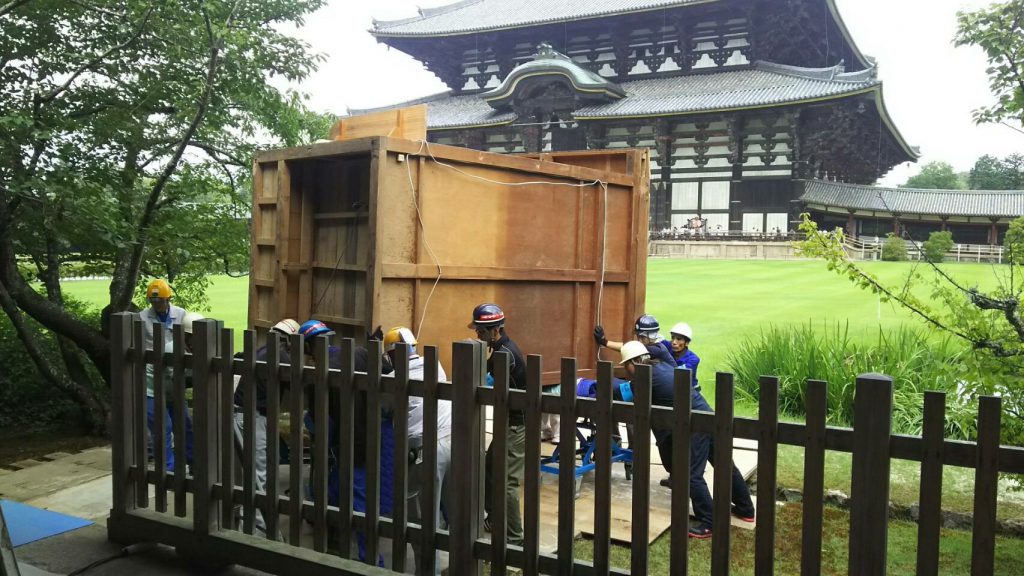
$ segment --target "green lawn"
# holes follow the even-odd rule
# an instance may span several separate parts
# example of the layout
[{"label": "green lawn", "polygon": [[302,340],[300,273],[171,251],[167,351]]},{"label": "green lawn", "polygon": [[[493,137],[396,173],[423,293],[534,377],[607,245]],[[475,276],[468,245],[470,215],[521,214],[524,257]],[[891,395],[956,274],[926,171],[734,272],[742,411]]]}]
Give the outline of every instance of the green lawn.
[{"label": "green lawn", "polygon": [[[812,324],[817,327],[834,326],[838,323],[848,323],[851,335],[872,339],[877,338],[879,326],[887,330],[908,322],[916,326],[924,325],[891,303],[881,303],[875,295],[855,287],[851,282],[826,269],[822,261],[750,261],[655,259],[648,262],[647,297],[647,312],[658,318],[666,335],[672,324],[682,321],[689,323],[695,332],[691,348],[701,357],[700,378],[710,384],[716,371],[727,371],[726,358],[729,350],[769,325]],[[961,282],[987,287],[997,285],[993,267],[985,264],[950,264],[942,266]],[[866,262],[864,267],[888,282],[899,283],[914,266],[908,263]],[[930,290],[922,289],[918,293],[925,297]],[[922,265],[918,270],[928,272]]]},{"label": "green lawn", "polygon": [[[775,573],[780,574],[799,574],[802,546],[802,509],[800,503],[783,505],[778,509],[775,539]],[[823,512],[822,560],[821,573],[825,575],[847,575],[849,524],[849,516],[847,512],[826,506]],[[888,574],[914,574],[916,567],[917,541],[917,524],[893,520],[888,527]],[[942,529],[940,537],[940,574],[970,574],[972,534],[968,531]],[[730,573],[738,575],[754,575],[754,531],[734,527],[731,531],[730,546]],[[996,537],[994,575],[1009,576],[1021,573],[1021,564],[1024,560],[1024,547],[1019,539]],[[712,540],[690,541],[688,545],[689,574],[710,574]],[[671,538],[668,533],[657,539],[650,548],[648,574],[669,574]],[[611,561],[614,567],[629,569],[631,548],[616,545],[611,548]],[[588,560],[593,559],[593,544],[591,540],[577,539],[574,548],[575,557]]]}]

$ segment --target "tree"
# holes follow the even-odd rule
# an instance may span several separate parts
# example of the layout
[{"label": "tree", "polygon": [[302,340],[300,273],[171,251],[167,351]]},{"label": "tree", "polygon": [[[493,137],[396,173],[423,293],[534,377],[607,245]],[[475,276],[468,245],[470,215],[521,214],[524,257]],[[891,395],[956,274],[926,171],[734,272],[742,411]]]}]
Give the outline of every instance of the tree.
[{"label": "tree", "polygon": [[989,65],[988,71],[991,91],[997,103],[974,111],[977,123],[1015,121],[1024,125],[1024,0],[1009,0],[972,12],[958,12],[958,28],[955,38],[956,46],[973,45],[984,49]]},{"label": "tree", "polygon": [[[296,144],[325,134],[309,134],[309,128],[321,129],[325,119],[304,109],[300,95],[276,87],[275,76],[287,83],[301,81],[321,58],[308,53],[308,46],[282,32],[319,7],[323,0],[205,0],[60,2],[47,0],[14,0],[0,6],[0,166],[0,304],[43,378],[81,404],[95,432],[104,432],[109,411],[104,389],[89,374],[98,373],[109,382],[109,343],[106,325],[111,313],[132,309],[132,298],[145,276],[174,276],[180,294],[210,272],[247,270],[248,184],[253,151],[258,147]],[[101,326],[91,325],[66,307],[60,285],[61,269],[73,261],[110,272],[112,279]],[[40,332],[28,318],[55,334],[61,357],[46,355]],[[19,264],[19,257],[33,267],[31,278]],[[30,283],[34,276],[42,283],[41,293]]]},{"label": "tree", "polygon": [[[842,230],[827,232],[819,230],[816,223],[805,213],[799,229],[807,235],[798,247],[803,256],[825,259],[827,268],[847,278],[858,286],[877,294],[885,302],[891,301],[911,312],[932,328],[945,332],[959,339],[975,353],[964,355],[958,368],[964,396],[950,402],[962,402],[983,394],[998,394],[1002,396],[1004,412],[1013,418],[1003,418],[1003,441],[1018,445],[1024,444],[1024,389],[1024,318],[1021,314],[1021,297],[1024,290],[1024,270],[1021,259],[1011,256],[1009,266],[998,272],[999,280],[995,289],[986,292],[976,287],[962,285],[935,263],[915,264],[901,283],[889,285],[861,267],[846,254]],[[1006,240],[1024,245],[1024,216],[1013,223]],[[933,301],[926,301],[919,297],[919,288],[923,283],[930,289]]]},{"label": "tree", "polygon": [[946,254],[950,251],[954,244],[951,231],[934,231],[929,234],[929,238],[922,243],[922,251],[925,258],[928,262],[942,262]]},{"label": "tree", "polygon": [[1024,190],[1024,155],[1012,154],[1004,159],[1000,159],[990,155],[984,155],[977,160],[968,177],[969,188],[973,190]]},{"label": "tree", "polygon": [[924,164],[919,173],[909,178],[902,187],[909,188],[954,190],[964,188],[964,184],[951,165],[945,162],[937,161]]}]

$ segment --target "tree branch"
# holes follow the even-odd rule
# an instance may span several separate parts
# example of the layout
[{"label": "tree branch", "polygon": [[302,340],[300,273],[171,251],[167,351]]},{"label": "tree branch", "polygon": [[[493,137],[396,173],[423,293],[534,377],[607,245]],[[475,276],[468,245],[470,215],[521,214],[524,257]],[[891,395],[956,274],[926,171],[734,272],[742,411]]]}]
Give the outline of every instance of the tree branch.
[{"label": "tree branch", "polygon": [[968,294],[971,302],[980,309],[1001,311],[1006,319],[1017,335],[1019,340],[1024,342],[1024,322],[1019,313],[1019,301],[1015,298],[1003,298],[1001,299],[993,298],[981,293],[975,289],[971,289]]},{"label": "tree branch", "polygon": [[[137,240],[133,245],[118,293],[113,295],[111,302],[114,311],[126,309],[131,297],[146,247],[145,234],[151,224],[158,207],[158,203],[165,187],[176,170],[184,153],[205,117],[211,98],[220,63],[221,48],[219,39],[215,36],[209,14],[203,8],[203,15],[210,51],[204,87],[192,119],[182,136],[176,149],[152,187],[137,227]],[[228,18],[227,25],[232,21],[240,1],[236,1]]]},{"label": "tree branch", "polygon": [[105,60],[112,54],[125,48],[133,43],[141,37],[148,23],[150,17],[156,6],[151,6],[144,15],[140,24],[134,34],[122,43],[114,45],[74,71],[71,74],[63,84],[52,90],[48,94],[41,96],[36,95],[38,104],[45,104],[52,101],[69,88],[74,81],[85,72],[91,69],[99,63]]},{"label": "tree branch", "polygon": [[250,165],[249,163],[242,160],[231,153],[211,144],[197,141],[190,142],[190,146],[198,148],[208,153],[217,160],[221,158],[230,162],[231,164],[242,167]]},{"label": "tree branch", "polygon": [[31,1],[32,0],[11,0],[6,4],[0,7],[0,17],[1,17],[9,13],[23,5]]}]

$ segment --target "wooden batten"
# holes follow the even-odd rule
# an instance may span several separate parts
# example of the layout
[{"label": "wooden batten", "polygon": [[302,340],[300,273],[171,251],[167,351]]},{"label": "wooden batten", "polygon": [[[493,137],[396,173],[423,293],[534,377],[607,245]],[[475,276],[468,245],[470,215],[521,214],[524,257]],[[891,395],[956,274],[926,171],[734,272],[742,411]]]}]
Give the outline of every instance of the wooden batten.
[{"label": "wooden batten", "polygon": [[[598,355],[591,333],[595,323],[602,322],[613,340],[628,340],[634,319],[644,308],[648,216],[649,158],[647,149],[565,152],[529,157],[497,154],[422,142],[376,137],[269,151],[257,154],[254,181],[249,327],[257,330],[261,339],[272,324],[283,318],[324,320],[341,336],[364,341],[367,330],[403,325],[412,328],[422,344],[437,346],[443,367],[451,373],[451,342],[474,336],[467,326],[474,305],[494,301],[506,311],[508,332],[527,354],[580,358],[579,376],[594,377]],[[552,364],[544,382],[558,382],[557,364]]]},{"label": "wooden batten", "polygon": [[425,140],[427,129],[427,106],[423,104],[404,108],[347,117],[340,120],[333,127],[331,133],[331,139],[341,141],[377,136],[398,138],[410,140]]}]

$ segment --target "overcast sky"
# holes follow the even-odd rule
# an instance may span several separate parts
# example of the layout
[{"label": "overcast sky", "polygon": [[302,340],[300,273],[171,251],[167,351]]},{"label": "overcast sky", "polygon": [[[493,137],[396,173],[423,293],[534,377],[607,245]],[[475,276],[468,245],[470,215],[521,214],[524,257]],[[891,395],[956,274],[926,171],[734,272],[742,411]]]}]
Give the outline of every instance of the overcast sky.
[{"label": "overcast sky", "polygon": [[[878,59],[888,110],[909,144],[919,146],[923,154],[918,166],[904,163],[880,182],[889,185],[901,184],[925,162],[940,160],[949,162],[959,171],[967,171],[981,154],[1001,156],[1024,151],[1024,135],[1002,125],[974,125],[970,111],[994,101],[988,90],[983,52],[975,47],[953,48],[956,10],[987,6],[988,0],[837,0],[841,15],[862,52]],[[311,17],[297,34],[328,58],[316,74],[299,88],[309,93],[312,108],[342,114],[350,108],[376,107],[443,91],[447,87],[411,57],[376,42],[368,32],[374,18],[384,20],[416,16],[417,6],[432,7],[449,4],[452,0],[375,0],[371,2],[348,0],[329,0],[329,5]]]}]

